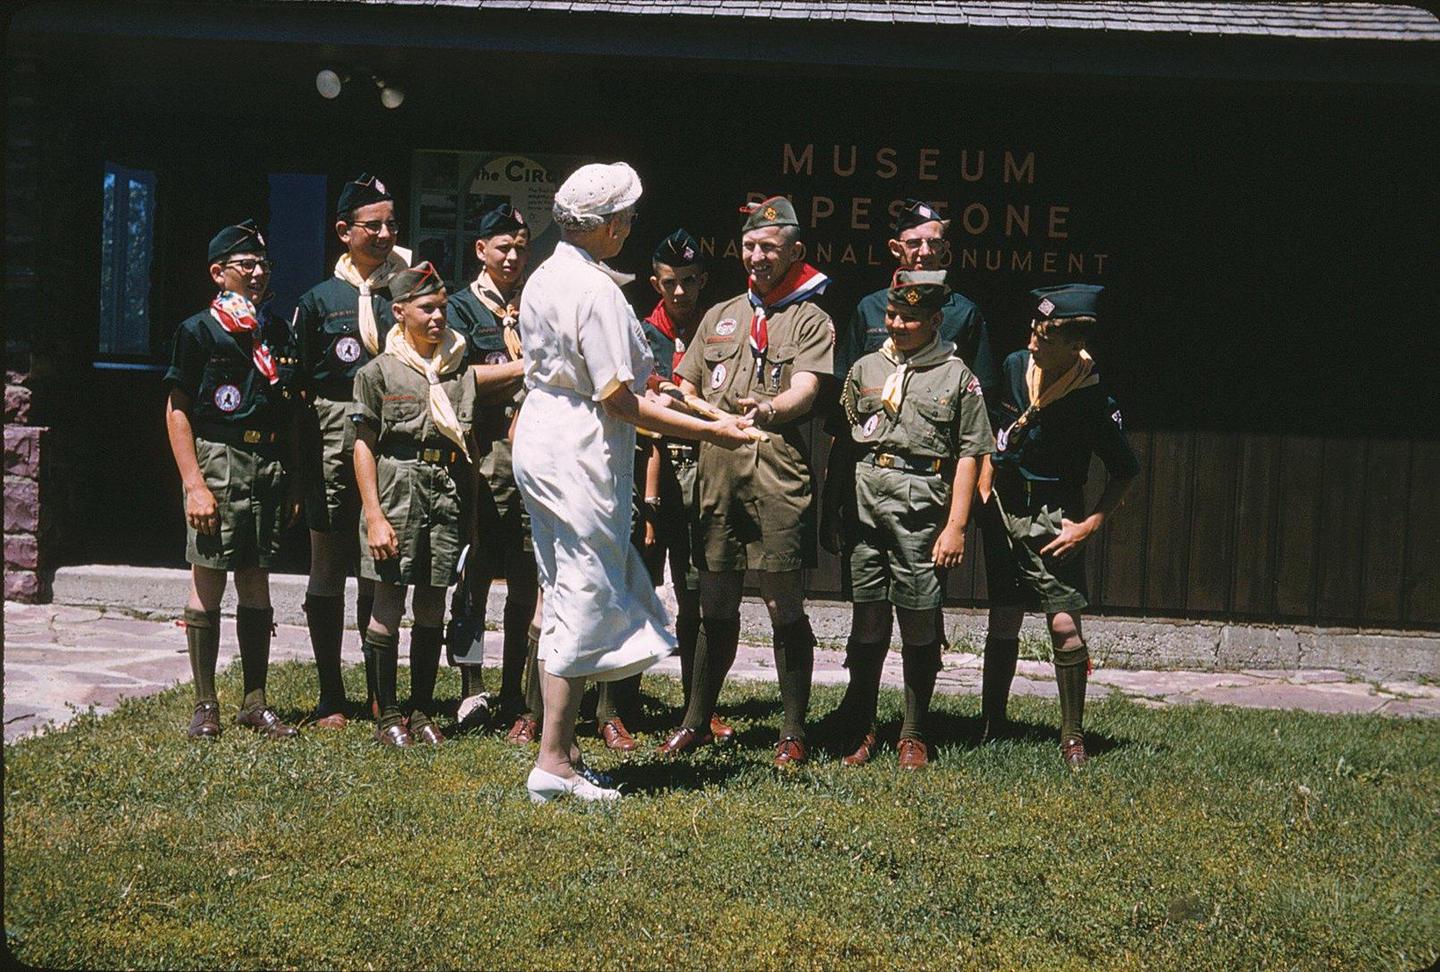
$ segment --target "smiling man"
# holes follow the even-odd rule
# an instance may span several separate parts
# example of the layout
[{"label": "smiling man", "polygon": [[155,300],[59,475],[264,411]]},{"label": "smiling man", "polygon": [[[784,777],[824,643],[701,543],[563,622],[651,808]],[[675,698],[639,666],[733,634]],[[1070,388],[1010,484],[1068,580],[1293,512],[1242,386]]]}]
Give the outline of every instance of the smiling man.
[{"label": "smiling man", "polygon": [[701,444],[699,462],[699,523],[695,563],[699,568],[704,637],[696,648],[691,702],[682,724],[660,748],[669,755],[711,741],[710,722],[718,694],[737,652],[743,572],[754,569],[774,628],[774,656],[785,713],[774,763],[781,768],[806,761],[805,728],[816,642],[804,611],[802,569],[815,564],[815,521],[808,444],[800,429],[833,369],[834,328],[830,316],[813,302],[830,280],[806,261],[794,207],[785,197],[777,196],[746,205],[740,255],[750,278],[747,291],[709,310],[676,372],[682,388],[722,410],[747,414],[769,437],[732,453]]}]

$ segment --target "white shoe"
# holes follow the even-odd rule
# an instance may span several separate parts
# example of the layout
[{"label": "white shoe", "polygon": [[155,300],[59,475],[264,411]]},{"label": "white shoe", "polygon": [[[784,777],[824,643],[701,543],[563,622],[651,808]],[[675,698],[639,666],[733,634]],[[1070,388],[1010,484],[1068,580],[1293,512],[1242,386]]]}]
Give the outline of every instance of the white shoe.
[{"label": "white shoe", "polygon": [[487,693],[481,693],[463,699],[459,704],[456,717],[458,723],[467,727],[488,724],[490,720],[491,710],[491,696]]},{"label": "white shoe", "polygon": [[583,801],[609,801],[618,800],[621,795],[619,790],[599,787],[579,775],[568,778],[561,777],[550,773],[536,766],[531,771],[527,780],[527,789],[532,803],[541,804],[567,794]]}]

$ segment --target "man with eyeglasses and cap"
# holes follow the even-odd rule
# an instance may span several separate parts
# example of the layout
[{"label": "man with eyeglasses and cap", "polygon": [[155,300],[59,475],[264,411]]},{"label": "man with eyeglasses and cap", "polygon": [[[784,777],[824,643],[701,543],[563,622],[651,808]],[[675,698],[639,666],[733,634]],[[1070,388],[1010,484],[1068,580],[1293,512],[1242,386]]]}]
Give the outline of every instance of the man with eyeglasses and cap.
[{"label": "man with eyeglasses and cap", "polygon": [[[299,299],[293,324],[310,405],[305,438],[306,514],[310,529],[311,565],[304,607],[317,669],[320,697],[311,719],[321,728],[344,728],[348,706],[341,676],[345,578],[356,562],[355,538],[360,511],[353,466],[354,426],[347,417],[356,373],[382,351],[393,321],[388,280],[408,265],[409,252],[396,246],[398,227],[393,198],[380,178],[364,174],[343,186],[337,204],[334,229],[344,248],[331,277],[308,291]],[[362,635],[367,627],[373,603],[373,583],[359,577],[355,621]],[[374,699],[374,673],[367,661],[367,682]]]},{"label": "man with eyeglasses and cap", "polygon": [[523,213],[504,202],[481,216],[475,248],[481,271],[473,282],[449,295],[449,322],[470,344],[486,401],[478,408],[472,440],[478,461],[473,494],[475,511],[465,572],[467,582],[458,589],[452,614],[464,623],[452,624],[448,658],[462,673],[462,699],[458,713],[461,722],[486,721],[490,714],[482,676],[484,624],[489,590],[494,577],[506,580],[499,713],[512,724],[507,739],[521,745],[537,738],[543,708],[537,667],[539,583],[526,511],[513,476],[509,430],[523,396],[524,365],[519,330],[520,289],[529,261],[530,231]]},{"label": "man with eyeglasses and cap", "polygon": [[784,713],[774,764],[783,769],[806,761],[805,730],[816,642],[804,609],[803,568],[815,566],[813,480],[800,424],[811,414],[825,380],[833,374],[834,327],[830,316],[813,301],[828,286],[829,278],[806,262],[794,206],[782,195],[745,205],[740,257],[750,277],[747,291],[709,309],[677,370],[684,392],[700,396],[712,407],[750,417],[767,438],[732,452],[701,445],[699,463],[699,527],[695,563],[699,567],[704,637],[696,647],[694,687],[683,724],[661,746],[668,756],[711,742],[710,722],[717,697],[738,649],[740,607],[745,569],[754,569],[774,627],[774,654]]},{"label": "man with eyeglasses and cap", "polygon": [[292,476],[296,459],[294,367],[288,326],[264,311],[270,271],[264,237],[252,219],[217,232],[208,247],[209,274],[219,291],[207,309],[183,321],[174,336],[171,364],[163,379],[169,387],[166,409],[167,436],[182,480],[187,528],[187,560],[192,564],[192,586],[183,618],[197,701],[187,734],[193,738],[216,738],[222,733],[215,679],[220,638],[221,601],[229,572],[234,574],[237,595],[236,628],[245,695],[235,722],[273,739],[293,738],[297,731],[280,720],[265,698],[273,618],[269,592],[269,571],[277,560],[283,531],[300,516],[299,480]]},{"label": "man with eyeglasses and cap", "polygon": [[[825,428],[834,438],[827,466],[820,531],[821,542],[829,552],[842,555],[842,591],[847,598],[850,592],[849,557],[844,553],[856,530],[854,451],[843,415],[832,413]],[[991,411],[998,401],[999,375],[991,349],[986,322],[975,303],[952,288],[941,309],[939,339],[954,346],[956,354],[976,376]],[[862,701],[878,690],[885,655],[869,642],[857,642],[857,632],[866,633],[855,618],[845,661],[851,678],[843,702],[825,721],[845,735],[846,758],[854,766],[867,760],[874,745],[874,726],[858,724],[850,709],[858,691]],[[939,272],[950,250],[945,236],[950,222],[924,201],[905,199],[901,204],[887,245],[902,271]],[[887,338],[886,320],[889,286],[863,297],[845,328],[837,336],[836,377],[842,381],[859,357],[878,350]],[[890,643],[888,622],[884,630],[872,633],[874,642]],[[938,606],[935,615],[943,637],[943,616]],[[986,460],[982,460],[981,482],[987,482]]]}]

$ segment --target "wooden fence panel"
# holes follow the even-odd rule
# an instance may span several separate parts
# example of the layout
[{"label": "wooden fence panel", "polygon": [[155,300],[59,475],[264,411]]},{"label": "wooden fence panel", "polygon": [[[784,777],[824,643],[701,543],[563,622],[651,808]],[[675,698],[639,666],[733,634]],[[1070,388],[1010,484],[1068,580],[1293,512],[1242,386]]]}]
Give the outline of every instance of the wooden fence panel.
[{"label": "wooden fence panel", "polygon": [[1235,436],[1216,433],[1196,433],[1192,471],[1193,493],[1185,606],[1190,612],[1221,613],[1229,608],[1233,558],[1236,476],[1238,443]]},{"label": "wooden fence panel", "polygon": [[1323,442],[1314,438],[1281,439],[1281,464],[1278,498],[1278,529],[1275,609],[1279,615],[1289,618],[1307,620],[1312,619],[1315,601],[1315,559],[1317,548],[1317,527],[1323,475]]},{"label": "wooden fence panel", "polygon": [[1184,432],[1155,433],[1151,463],[1150,505],[1145,557],[1147,573],[1144,604],[1148,612],[1160,614],[1184,609],[1187,579],[1192,489],[1190,472],[1193,436]]},{"label": "wooden fence panel", "polygon": [[1408,623],[1432,626],[1440,624],[1440,442],[1415,443],[1411,463],[1411,481],[1405,565],[1405,619]]},{"label": "wooden fence panel", "polygon": [[1132,431],[1127,436],[1139,460],[1141,472],[1129,490],[1125,501],[1106,527],[1106,537],[1103,554],[1104,566],[1101,587],[1105,596],[1099,606],[1113,610],[1139,610],[1144,604],[1146,560],[1146,534],[1150,502],[1150,458],[1153,436],[1150,432]]},{"label": "wooden fence panel", "polygon": [[1365,518],[1360,613],[1364,621],[1385,625],[1399,624],[1403,616],[1402,587],[1404,579],[1406,538],[1411,484],[1409,467],[1411,446],[1409,442],[1375,440],[1367,444],[1366,478],[1363,502]]},{"label": "wooden fence panel", "polygon": [[1280,440],[1272,436],[1243,436],[1239,443],[1233,560],[1234,578],[1232,608],[1238,614],[1249,616],[1266,616],[1272,611],[1275,588],[1275,521],[1277,510]]},{"label": "wooden fence panel", "polygon": [[1365,455],[1363,440],[1325,440],[1322,452],[1324,465],[1317,552],[1317,620],[1331,622],[1353,622],[1359,615],[1360,587],[1363,553]]}]

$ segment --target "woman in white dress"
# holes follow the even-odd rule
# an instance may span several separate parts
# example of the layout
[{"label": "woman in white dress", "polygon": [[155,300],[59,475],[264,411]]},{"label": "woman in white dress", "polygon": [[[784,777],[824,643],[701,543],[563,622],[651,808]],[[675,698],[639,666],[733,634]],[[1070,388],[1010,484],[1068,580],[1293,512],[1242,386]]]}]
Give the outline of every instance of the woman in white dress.
[{"label": "woman in white dress", "polygon": [[554,254],[534,272],[524,291],[520,315],[527,396],[516,425],[513,470],[529,514],[544,599],[540,646],[544,719],[539,756],[526,785],[535,803],[566,794],[588,800],[616,799],[619,791],[598,787],[577,774],[576,717],[585,679],[614,680],[636,674],[672,652],[675,642],[645,566],[630,542],[635,426],[734,448],[747,443],[746,422],[733,416],[713,423],[673,411],[643,392],[654,362],[644,333],[619,288],[631,279],[599,262],[619,253],[630,231],[642,186],[633,169],[624,163],[585,165],[569,177],[556,194],[553,214],[563,234]]}]

